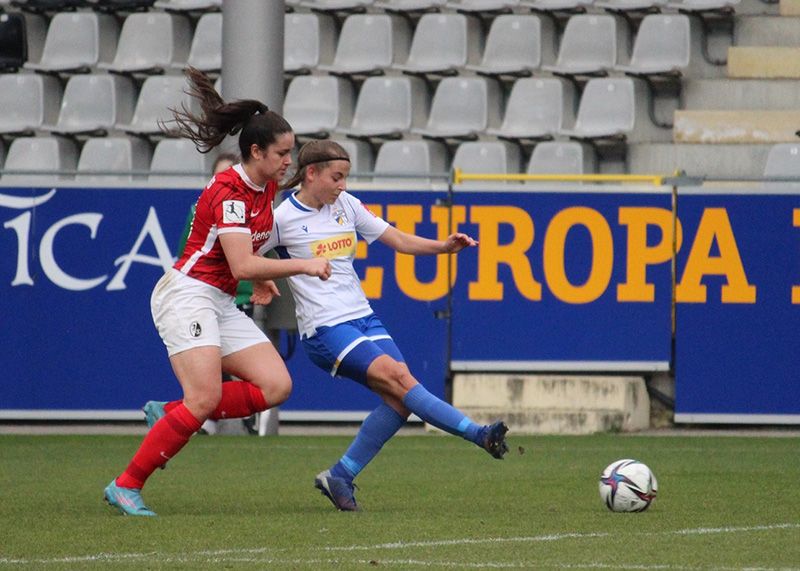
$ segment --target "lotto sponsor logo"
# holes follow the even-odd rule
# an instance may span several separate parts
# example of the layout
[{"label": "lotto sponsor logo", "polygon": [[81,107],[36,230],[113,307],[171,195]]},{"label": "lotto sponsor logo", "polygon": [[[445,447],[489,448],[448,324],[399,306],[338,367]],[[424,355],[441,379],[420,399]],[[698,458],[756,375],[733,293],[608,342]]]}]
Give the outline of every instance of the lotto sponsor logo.
[{"label": "lotto sponsor logo", "polygon": [[311,243],[310,247],[312,254],[316,257],[324,257],[330,259],[352,256],[355,256],[356,244],[356,239],[354,233],[346,233],[319,240]]}]

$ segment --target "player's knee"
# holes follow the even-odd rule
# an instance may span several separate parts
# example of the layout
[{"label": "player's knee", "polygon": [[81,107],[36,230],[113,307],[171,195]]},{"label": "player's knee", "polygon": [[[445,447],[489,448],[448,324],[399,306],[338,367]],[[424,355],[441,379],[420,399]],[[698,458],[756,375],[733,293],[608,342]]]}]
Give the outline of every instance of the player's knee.
[{"label": "player's knee", "polygon": [[210,416],[220,403],[222,395],[221,386],[217,389],[209,389],[197,392],[193,394],[185,396],[184,401],[187,406],[192,410],[205,417]]},{"label": "player's knee", "polygon": [[403,363],[398,362],[394,362],[387,368],[386,375],[386,379],[393,389],[395,394],[404,394],[414,386],[417,382],[415,378],[411,374],[407,366]]},{"label": "player's knee", "polygon": [[290,377],[287,373],[286,375],[280,375],[270,381],[267,388],[263,390],[265,399],[269,407],[272,407],[280,405],[288,399],[291,393],[292,387],[292,382]]}]

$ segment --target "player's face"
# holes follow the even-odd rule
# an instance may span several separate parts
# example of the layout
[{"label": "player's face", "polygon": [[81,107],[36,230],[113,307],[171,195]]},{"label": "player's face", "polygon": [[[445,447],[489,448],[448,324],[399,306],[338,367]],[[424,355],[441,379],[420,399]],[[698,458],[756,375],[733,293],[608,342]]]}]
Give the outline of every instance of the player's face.
[{"label": "player's face", "polygon": [[333,204],[336,200],[341,192],[346,191],[346,182],[350,169],[350,165],[349,161],[341,160],[330,161],[329,164],[319,171],[315,182],[316,194],[319,200],[324,204]]},{"label": "player's face", "polygon": [[292,162],[291,154],[295,141],[293,133],[288,132],[279,135],[274,143],[270,144],[264,151],[260,149],[253,155],[256,160],[255,163],[261,176],[265,179],[279,181],[283,179],[288,169]]}]

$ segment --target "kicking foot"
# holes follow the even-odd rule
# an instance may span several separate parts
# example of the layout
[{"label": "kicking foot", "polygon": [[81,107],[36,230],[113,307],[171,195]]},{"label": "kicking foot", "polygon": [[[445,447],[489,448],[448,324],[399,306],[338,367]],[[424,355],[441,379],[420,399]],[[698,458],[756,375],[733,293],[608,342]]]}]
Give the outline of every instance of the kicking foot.
[{"label": "kicking foot", "polygon": [[480,442],[482,447],[493,457],[497,459],[502,459],[506,452],[508,452],[508,447],[505,438],[508,428],[503,421],[498,421],[493,424],[484,427],[483,432],[483,436]]},{"label": "kicking foot", "polygon": [[123,515],[140,516],[156,516],[156,513],[147,508],[142,498],[140,489],[126,488],[118,486],[113,479],[110,484],[104,489],[104,498],[107,503],[113,507],[117,508]]},{"label": "kicking foot", "polygon": [[345,479],[332,476],[328,470],[326,470],[317,475],[315,479],[315,487],[321,491],[333,504],[339,511],[360,511],[354,496],[354,484],[348,483]]},{"label": "kicking foot", "polygon": [[158,401],[148,401],[142,409],[145,414],[145,418],[148,428],[152,428],[156,423],[159,420],[167,414],[164,407],[167,403]]}]

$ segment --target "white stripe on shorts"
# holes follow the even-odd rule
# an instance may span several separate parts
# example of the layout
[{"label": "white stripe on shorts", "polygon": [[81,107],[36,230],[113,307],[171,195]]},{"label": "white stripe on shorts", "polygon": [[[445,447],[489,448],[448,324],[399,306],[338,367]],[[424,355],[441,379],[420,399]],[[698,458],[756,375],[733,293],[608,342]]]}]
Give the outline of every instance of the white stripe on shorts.
[{"label": "white stripe on shorts", "polygon": [[363,342],[371,340],[365,336],[362,336],[353,341],[341,351],[342,352],[338,355],[330,374],[332,377],[336,375],[339,367],[345,357],[357,346]]}]

